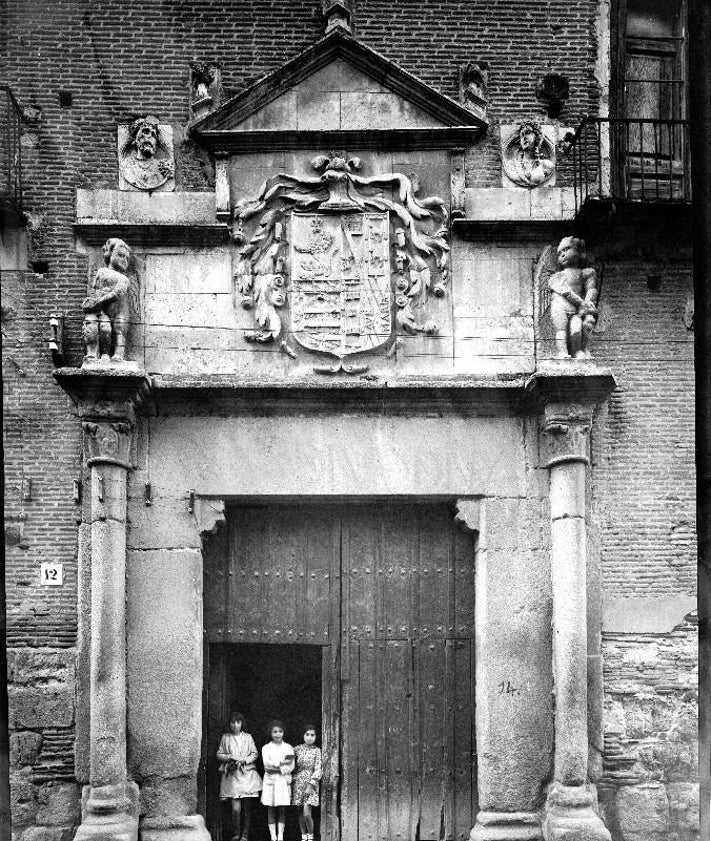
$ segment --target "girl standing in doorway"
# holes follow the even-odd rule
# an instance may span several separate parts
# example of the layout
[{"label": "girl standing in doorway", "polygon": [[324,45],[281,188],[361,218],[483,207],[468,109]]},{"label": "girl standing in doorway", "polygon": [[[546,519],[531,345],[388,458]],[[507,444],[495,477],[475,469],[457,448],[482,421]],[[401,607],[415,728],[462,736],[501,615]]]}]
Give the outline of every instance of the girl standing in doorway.
[{"label": "girl standing in doorway", "polygon": [[270,741],[262,747],[262,756],[265,773],[261,802],[268,807],[268,822],[271,841],[283,841],[285,820],[285,807],[291,803],[291,790],[292,774],[294,767],[294,750],[288,743],[284,742],[284,727],[281,721],[273,720],[269,727]]},{"label": "girl standing in doorway", "polygon": [[255,768],[255,762],[258,756],[257,750],[252,736],[244,731],[245,719],[240,712],[231,712],[217,752],[221,773],[220,800],[231,800],[231,814],[233,841],[248,841],[251,821],[251,800],[257,797],[262,788],[262,781]]},{"label": "girl standing in doorway", "polygon": [[322,757],[320,748],[316,747],[316,731],[313,725],[309,724],[304,727],[303,734],[303,743],[295,748],[295,771],[292,788],[292,804],[299,808],[299,821],[302,841],[314,841],[314,822],[311,807],[319,805],[319,783],[322,777]]}]

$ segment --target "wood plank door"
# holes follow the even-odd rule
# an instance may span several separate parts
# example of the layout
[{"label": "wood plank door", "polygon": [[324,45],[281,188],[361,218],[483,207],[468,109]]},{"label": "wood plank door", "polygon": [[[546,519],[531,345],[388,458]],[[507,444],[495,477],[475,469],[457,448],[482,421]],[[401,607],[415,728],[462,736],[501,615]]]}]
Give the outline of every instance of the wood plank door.
[{"label": "wood plank door", "polygon": [[468,837],[476,812],[474,713],[474,561],[471,537],[455,529],[450,510],[445,506],[403,504],[395,506],[353,506],[344,513],[342,532],[342,574],[343,590],[341,766],[342,770],[340,804],[342,841],[462,841]]},{"label": "wood plank door", "polygon": [[[294,690],[285,701],[266,670],[282,668],[279,663],[305,663],[316,646],[321,649],[320,691],[324,765],[321,799],[320,841],[466,841],[476,815],[474,712],[474,559],[471,537],[455,527],[449,505],[399,503],[389,504],[245,506],[229,511],[226,528],[205,551],[205,625],[209,651],[206,681],[206,726],[204,757],[207,815],[213,838],[220,840],[219,776],[214,756],[222,720],[230,708],[245,706],[258,729],[263,729],[261,700],[293,730],[307,690]],[[266,672],[260,675],[259,656]]]},{"label": "wood plank door", "polygon": [[[333,828],[337,831],[336,807],[338,745],[337,726],[340,707],[337,661],[340,617],[340,575],[341,513],[337,506],[286,505],[238,506],[228,510],[226,527],[209,539],[204,548],[204,627],[207,640],[202,765],[205,816],[213,841],[229,838],[229,817],[219,800],[220,773],[215,753],[230,710],[243,712],[258,749],[267,741],[267,722],[275,717],[284,721],[287,741],[295,745],[301,741],[303,724],[312,724],[322,733],[325,762],[320,841],[331,841]],[[268,841],[266,817],[262,805],[254,803],[251,841]],[[289,834],[298,834],[295,815],[290,814]]]}]

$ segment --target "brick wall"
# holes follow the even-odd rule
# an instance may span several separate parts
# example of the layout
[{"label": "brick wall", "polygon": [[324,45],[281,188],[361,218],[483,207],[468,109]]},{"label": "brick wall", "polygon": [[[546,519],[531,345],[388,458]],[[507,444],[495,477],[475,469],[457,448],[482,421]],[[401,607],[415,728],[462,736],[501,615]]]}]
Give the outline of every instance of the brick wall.
[{"label": "brick wall", "polygon": [[[15,664],[11,690],[17,699],[35,697],[12,729],[16,832],[32,824],[66,827],[76,821],[76,790],[70,771],[73,746],[73,653],[76,640],[76,571],[78,506],[72,501],[72,481],[80,475],[80,433],[67,398],[53,382],[45,337],[48,314],[56,309],[66,314],[68,362],[77,365],[81,358],[79,305],[86,289],[88,258],[76,251],[72,227],[76,187],[117,187],[115,125],[150,111],[176,128],[177,190],[204,190],[213,179],[209,162],[184,134],[188,111],[188,61],[205,58],[221,64],[226,91],[235,93],[315,42],[324,30],[316,0],[211,0],[83,3],[76,0],[29,3],[7,0],[0,73],[24,107],[40,107],[42,118],[23,137],[25,205],[30,215],[32,259],[48,261],[48,271],[3,274],[3,366],[8,578],[8,641]],[[694,585],[693,502],[693,413],[691,337],[681,321],[690,278],[682,265],[669,268],[657,294],[646,289],[647,265],[607,266],[605,280],[605,311],[596,340],[596,357],[614,368],[619,382],[597,457],[597,491],[603,499],[601,529],[604,587],[620,595],[691,593]],[[567,74],[573,94],[560,119],[569,126],[596,109],[598,93],[594,76],[596,0],[550,0],[531,4],[513,0],[476,0],[426,3],[355,0],[356,34],[366,43],[448,95],[458,96],[458,70],[470,60],[488,60],[491,131],[467,160],[468,186],[499,186],[498,123],[544,114],[534,95],[536,77],[551,70]],[[643,708],[649,695],[672,707],[670,714],[647,727],[644,738],[664,742],[662,735],[678,731],[689,717],[694,626],[687,624],[655,641],[665,664],[686,663],[683,681],[667,688],[654,663],[634,674],[636,682],[624,684],[624,660],[642,644],[634,637],[606,640],[608,710]],[[608,726],[607,787],[638,790],[666,813],[680,841],[690,836],[681,779],[647,769],[622,780],[613,776],[615,731]],[[65,563],[66,585],[56,589],[38,587],[39,561],[52,559]],[[626,721],[619,737],[627,752],[637,733]],[[32,500],[22,501],[22,476],[33,479]],[[59,106],[60,89],[73,92],[72,107]],[[622,818],[611,818],[619,836]],[[33,648],[36,659],[22,659]]]},{"label": "brick wall", "polygon": [[[606,500],[600,522],[602,544],[604,587],[618,596],[659,595],[695,592],[696,560],[694,490],[694,400],[693,335],[683,320],[691,286],[690,265],[681,263],[624,262],[617,260],[608,262],[604,269],[603,308],[594,345],[596,360],[614,370],[618,386],[612,398],[596,476],[597,492]],[[649,290],[646,279],[651,275],[662,275],[658,291]]]},{"label": "brick wall", "polygon": [[[601,540],[603,598],[657,598],[695,593],[696,557],[694,483],[694,401],[693,334],[684,323],[691,285],[691,270],[683,260],[671,261],[671,252],[665,261],[609,260],[604,271],[603,309],[595,342],[596,359],[612,368],[619,384],[611,400],[604,437],[595,442],[595,493]],[[615,841],[690,841],[698,837],[697,738],[697,624],[693,615],[678,615],[675,628],[654,633],[603,633],[605,704],[603,769],[598,784],[604,816]],[[648,288],[649,276],[661,278],[657,290]]]}]

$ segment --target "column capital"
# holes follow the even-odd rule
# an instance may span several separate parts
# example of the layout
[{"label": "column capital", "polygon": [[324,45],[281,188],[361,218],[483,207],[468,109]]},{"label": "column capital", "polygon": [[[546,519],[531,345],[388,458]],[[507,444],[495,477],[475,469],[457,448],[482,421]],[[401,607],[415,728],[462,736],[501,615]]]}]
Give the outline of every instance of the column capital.
[{"label": "column capital", "polygon": [[542,466],[549,468],[557,464],[577,461],[589,465],[589,435],[592,423],[592,407],[583,405],[550,403],[544,407],[540,438],[540,453]]},{"label": "column capital", "polygon": [[84,421],[82,425],[84,445],[84,455],[88,466],[101,463],[118,465],[127,469],[131,468],[130,457],[131,434],[132,426],[128,421],[118,421],[100,420],[98,421]]},{"label": "column capital", "polygon": [[567,462],[577,462],[589,463],[589,436],[594,412],[609,396],[616,384],[610,369],[600,368],[588,362],[547,362],[526,382],[526,389],[533,399],[541,415],[540,455],[542,465],[548,467]]}]

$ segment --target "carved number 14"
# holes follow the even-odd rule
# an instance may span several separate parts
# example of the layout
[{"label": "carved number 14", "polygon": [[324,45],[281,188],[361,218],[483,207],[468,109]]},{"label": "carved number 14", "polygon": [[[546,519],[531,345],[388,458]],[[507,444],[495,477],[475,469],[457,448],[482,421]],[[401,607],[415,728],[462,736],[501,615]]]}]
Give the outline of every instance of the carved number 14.
[{"label": "carved number 14", "polygon": [[499,694],[504,694],[512,696],[520,694],[520,690],[516,688],[508,681],[502,681],[498,686],[499,690]]}]

